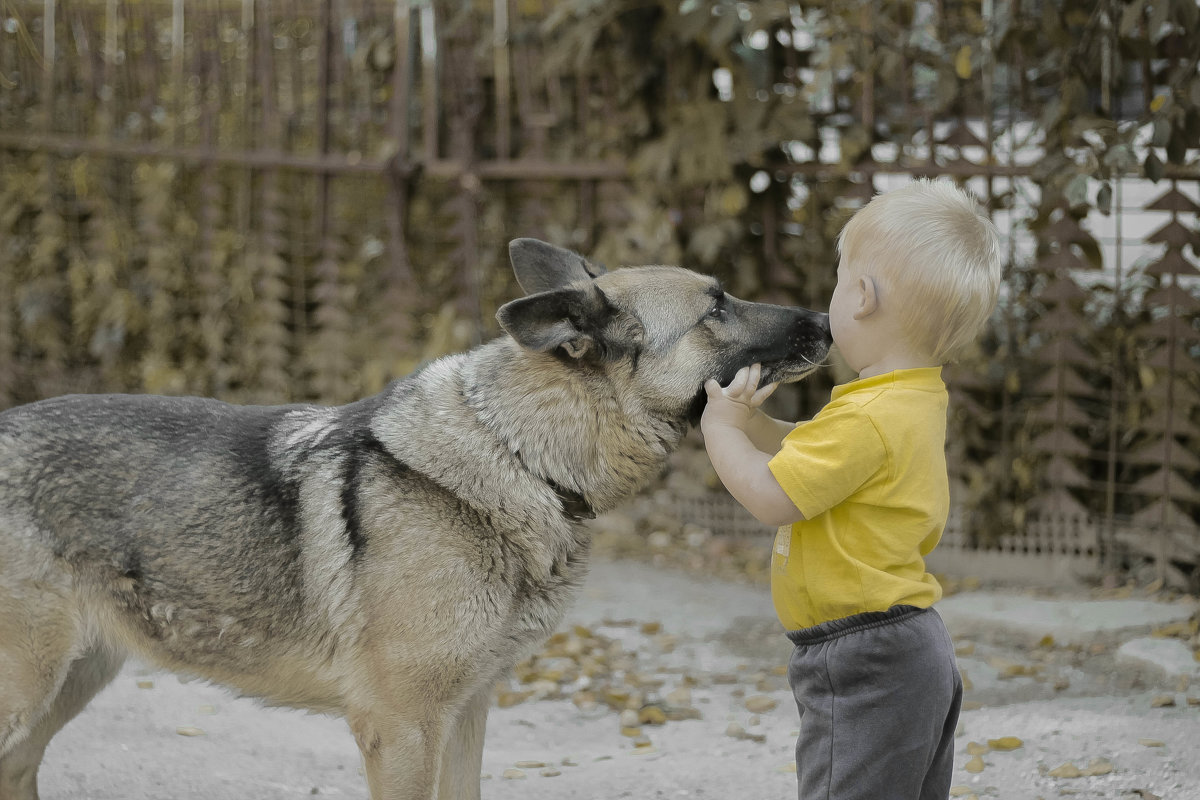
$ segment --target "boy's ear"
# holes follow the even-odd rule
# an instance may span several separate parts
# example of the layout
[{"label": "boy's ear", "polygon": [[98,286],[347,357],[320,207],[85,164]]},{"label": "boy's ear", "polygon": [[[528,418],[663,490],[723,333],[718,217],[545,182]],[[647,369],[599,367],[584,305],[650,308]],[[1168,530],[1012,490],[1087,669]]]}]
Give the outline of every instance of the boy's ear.
[{"label": "boy's ear", "polygon": [[571,287],[542,292],[511,301],[500,308],[496,316],[503,329],[524,347],[539,352],[547,352],[560,348],[571,358],[578,359],[597,347],[604,327],[614,311],[607,298],[599,288],[593,284],[579,288]]},{"label": "boy's ear", "polygon": [[876,283],[871,276],[860,276],[856,282],[857,295],[857,304],[852,317],[857,320],[865,318],[874,313],[878,307],[878,299]]}]

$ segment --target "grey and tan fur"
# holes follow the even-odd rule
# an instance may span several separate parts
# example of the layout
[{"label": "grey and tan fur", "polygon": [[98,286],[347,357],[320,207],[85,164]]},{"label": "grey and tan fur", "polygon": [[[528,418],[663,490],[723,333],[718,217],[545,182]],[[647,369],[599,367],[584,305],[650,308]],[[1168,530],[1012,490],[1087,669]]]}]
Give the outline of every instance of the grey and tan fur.
[{"label": "grey and tan fur", "polygon": [[705,378],[728,379],[739,367],[761,360],[767,380],[796,380],[825,356],[829,339],[825,314],[731,299],[712,279],[675,267],[628,268],[608,273],[566,250],[523,238],[509,248],[525,297],[507,303],[497,315],[507,335],[464,354],[445,357],[365,400],[333,409],[315,406],[241,407],[206,399],[141,396],[67,396],[0,413],[0,800],[36,799],[36,773],[49,738],[115,676],[127,655],[279,704],[345,715],[363,755],[373,800],[477,798],[485,722],[493,684],[553,632],[585,572],[590,541],[582,519],[611,508],[655,477],[703,406]]}]

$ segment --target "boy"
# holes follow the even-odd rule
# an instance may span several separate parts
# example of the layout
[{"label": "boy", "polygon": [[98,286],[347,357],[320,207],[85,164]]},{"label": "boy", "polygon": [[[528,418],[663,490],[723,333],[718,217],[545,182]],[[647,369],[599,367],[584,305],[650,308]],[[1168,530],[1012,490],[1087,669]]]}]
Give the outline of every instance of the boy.
[{"label": "boy", "polygon": [[741,371],[725,389],[710,379],[701,427],[712,464],[731,494],[762,522],[779,528],[772,557],[771,590],[776,612],[795,645],[787,673],[803,721],[795,751],[800,799],[927,800],[947,798],[953,771],[953,742],[963,689],[950,637],[932,605],[943,593],[922,560],[939,541],[949,510],[948,482],[944,453],[947,399],[940,368],[977,335],[996,304],[1001,270],[999,235],[968,195],[947,181],[918,181],[874,198],[847,223],[838,240],[840,260],[829,312],[833,342],[859,378],[834,388],[830,402],[811,421],[794,426],[767,416],[757,409],[775,387],[758,388],[759,365]]}]

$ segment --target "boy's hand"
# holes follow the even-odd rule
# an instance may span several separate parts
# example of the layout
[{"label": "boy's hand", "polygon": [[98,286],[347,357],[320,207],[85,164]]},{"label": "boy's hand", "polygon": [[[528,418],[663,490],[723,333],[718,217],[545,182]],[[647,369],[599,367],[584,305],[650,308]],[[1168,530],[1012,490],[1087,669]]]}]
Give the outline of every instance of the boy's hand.
[{"label": "boy's hand", "polygon": [[743,429],[758,411],[759,406],[779,387],[777,383],[759,388],[758,383],[761,376],[761,365],[756,363],[750,367],[745,367],[738,371],[727,387],[722,388],[716,380],[710,379],[704,384],[708,399],[701,421],[701,426],[721,424]]}]

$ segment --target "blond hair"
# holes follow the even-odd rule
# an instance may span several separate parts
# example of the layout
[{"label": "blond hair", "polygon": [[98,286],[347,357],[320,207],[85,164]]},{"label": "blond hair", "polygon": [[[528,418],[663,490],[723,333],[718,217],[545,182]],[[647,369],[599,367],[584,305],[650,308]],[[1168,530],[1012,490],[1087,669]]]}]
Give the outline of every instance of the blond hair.
[{"label": "blond hair", "polygon": [[911,338],[910,342],[941,364],[953,359],[978,336],[997,303],[1002,266],[1000,240],[996,228],[969,194],[948,180],[918,179],[899,189],[876,196],[850,219],[839,235],[838,247],[845,264],[857,274],[868,274],[877,281],[883,302],[898,301],[902,323]]}]

